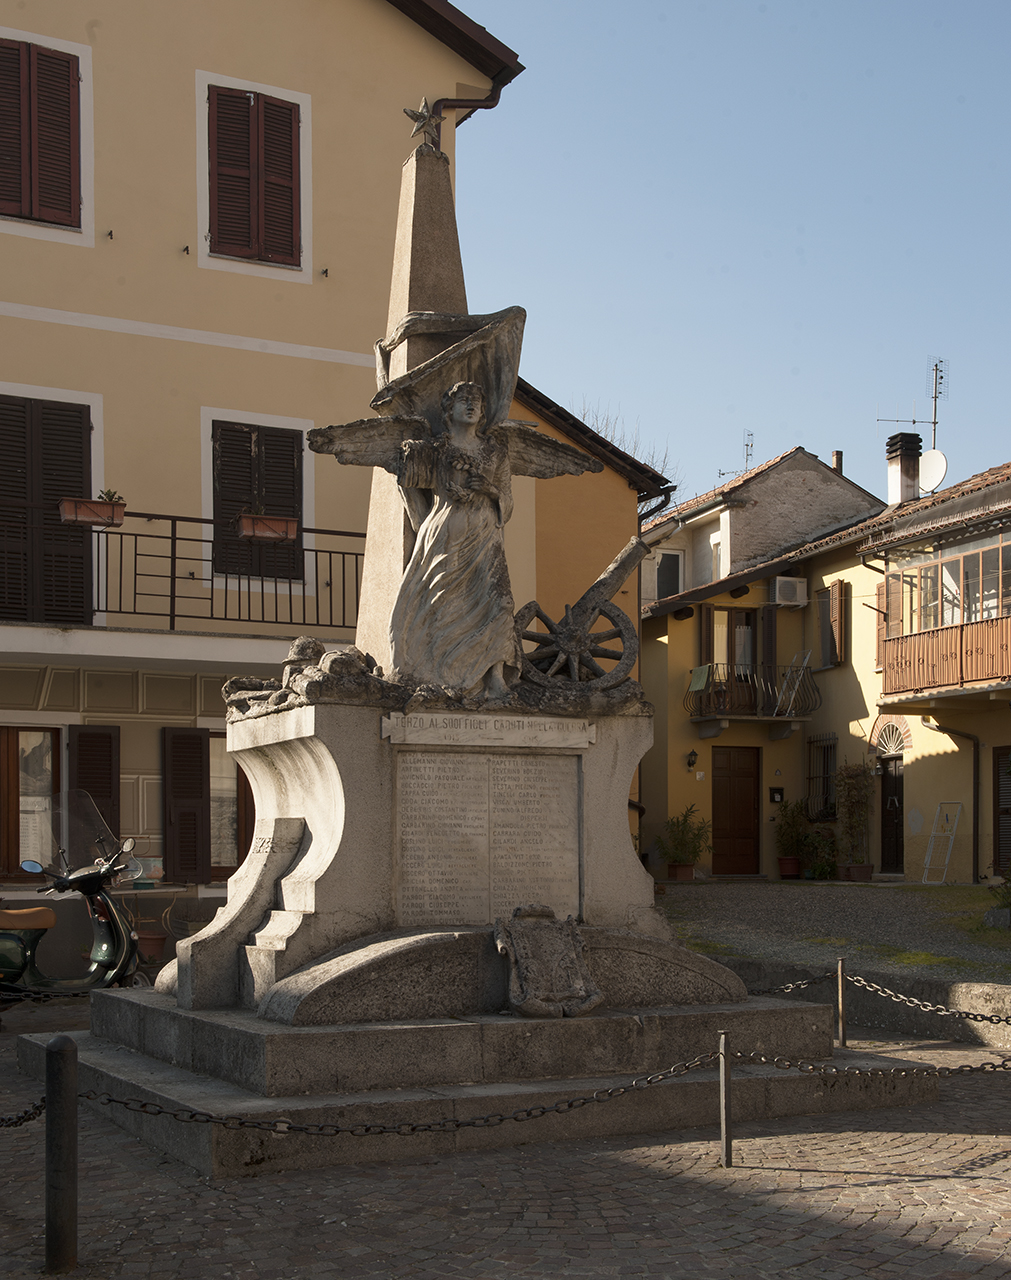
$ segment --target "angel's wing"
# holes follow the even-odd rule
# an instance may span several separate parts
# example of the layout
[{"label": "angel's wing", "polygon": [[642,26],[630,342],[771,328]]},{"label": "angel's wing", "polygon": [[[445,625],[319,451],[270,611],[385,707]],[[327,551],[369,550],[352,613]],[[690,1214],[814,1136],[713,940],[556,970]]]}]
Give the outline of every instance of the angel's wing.
[{"label": "angel's wing", "polygon": [[513,474],[533,476],[539,478],[551,478],[563,475],[579,475],[587,471],[596,473],[603,470],[603,464],[597,459],[571,446],[558,441],[524,424],[510,421],[502,424],[509,449],[510,468]]},{"label": "angel's wing", "polygon": [[430,428],[426,418],[411,416],[391,416],[358,420],[348,424],[311,429],[308,434],[309,447],[313,452],[334,454],[338,461],[347,465],[376,466],[394,470],[399,459],[402,443],[409,439],[429,439]]}]

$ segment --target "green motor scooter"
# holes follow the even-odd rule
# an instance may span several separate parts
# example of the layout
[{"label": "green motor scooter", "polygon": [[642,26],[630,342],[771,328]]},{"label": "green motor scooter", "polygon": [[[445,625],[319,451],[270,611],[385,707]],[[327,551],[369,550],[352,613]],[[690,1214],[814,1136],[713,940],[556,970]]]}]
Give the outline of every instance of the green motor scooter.
[{"label": "green motor scooter", "polygon": [[93,942],[86,974],[70,978],[49,977],[37,966],[35,952],[46,931],[58,925],[56,912],[49,906],[9,909],[0,905],[0,1011],[32,995],[70,994],[115,985],[132,985],[137,965],[137,937],[127,916],[109,892],[114,884],[131,881],[142,874],[142,866],[130,855],[135,843],[132,838],[120,843],[113,835],[88,792],[72,791],[50,811],[22,815],[36,848],[50,847],[55,859],[49,866],[30,858],[21,862],[23,871],[46,876],[48,883],[38,889],[37,893],[79,892],[85,899],[93,931]]}]

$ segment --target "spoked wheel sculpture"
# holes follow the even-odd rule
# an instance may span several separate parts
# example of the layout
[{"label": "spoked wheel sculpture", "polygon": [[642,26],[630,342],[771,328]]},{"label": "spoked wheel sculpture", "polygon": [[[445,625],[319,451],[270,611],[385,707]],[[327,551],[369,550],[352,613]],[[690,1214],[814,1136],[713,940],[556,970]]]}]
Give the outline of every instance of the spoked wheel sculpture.
[{"label": "spoked wheel sculpture", "polygon": [[[627,546],[576,604],[565,608],[565,617],[556,622],[533,600],[516,613],[516,629],[522,655],[523,678],[540,685],[575,685],[603,690],[615,687],[626,680],[637,658],[637,634],[634,622],[610,599],[648,552],[648,546],[634,537]],[[532,629],[536,618],[546,630]],[[523,647],[532,643],[537,647],[530,650]]]},{"label": "spoked wheel sculpture", "polygon": [[[565,617],[555,623],[534,601],[517,612],[516,623],[521,644],[535,642],[536,648],[522,655],[524,678],[542,685],[549,685],[561,681],[591,685],[600,689],[614,687],[626,678],[636,660],[636,630],[630,619],[613,603],[607,601],[594,610],[582,610],[578,606],[566,606]],[[535,618],[542,623],[546,631],[530,630]],[[613,664],[609,669],[601,663]]]}]

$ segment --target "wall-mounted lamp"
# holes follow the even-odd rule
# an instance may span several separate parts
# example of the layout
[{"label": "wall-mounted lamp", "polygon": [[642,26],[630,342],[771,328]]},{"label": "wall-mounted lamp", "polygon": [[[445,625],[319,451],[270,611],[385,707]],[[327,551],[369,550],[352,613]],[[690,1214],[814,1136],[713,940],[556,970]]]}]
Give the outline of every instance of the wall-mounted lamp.
[{"label": "wall-mounted lamp", "polygon": [[694,749],[687,754],[687,767],[689,771],[693,770],[698,759],[698,754]]}]

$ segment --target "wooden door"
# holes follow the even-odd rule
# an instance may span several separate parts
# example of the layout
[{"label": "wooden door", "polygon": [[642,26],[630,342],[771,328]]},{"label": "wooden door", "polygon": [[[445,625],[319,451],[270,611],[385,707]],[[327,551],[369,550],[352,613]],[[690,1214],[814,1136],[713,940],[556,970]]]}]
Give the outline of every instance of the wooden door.
[{"label": "wooden door", "polygon": [[994,803],[993,844],[993,872],[1011,879],[1011,746],[993,748],[994,782],[993,789]]},{"label": "wooden door", "polygon": [[757,875],[760,867],[759,828],[759,799],[760,753],[758,748],[742,747],[713,747],[712,809],[713,815],[713,875]]},{"label": "wooden door", "polygon": [[904,819],[903,796],[903,756],[881,757],[882,770],[881,815],[881,872],[898,874],[904,871]]}]

